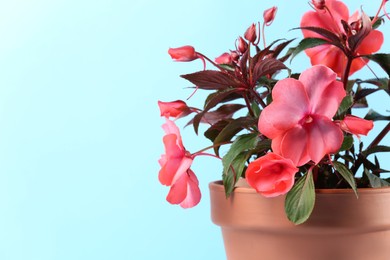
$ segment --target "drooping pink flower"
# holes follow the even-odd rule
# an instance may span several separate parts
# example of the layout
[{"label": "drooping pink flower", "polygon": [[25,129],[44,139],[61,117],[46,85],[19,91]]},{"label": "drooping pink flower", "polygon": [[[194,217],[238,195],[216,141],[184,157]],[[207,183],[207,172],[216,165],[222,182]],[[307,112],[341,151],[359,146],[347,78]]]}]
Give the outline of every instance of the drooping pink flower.
[{"label": "drooping pink flower", "polygon": [[250,42],[253,43],[255,42],[257,38],[256,29],[256,25],[253,23],[252,25],[248,27],[244,35],[244,38]]},{"label": "drooping pink flower", "polygon": [[291,189],[294,184],[294,178],[295,174],[298,170],[290,159],[283,158],[283,157],[274,153],[269,153],[257,159],[249,164],[245,174],[248,184],[254,188],[257,192],[266,197],[273,197],[285,194]]},{"label": "drooping pink flower", "polygon": [[198,58],[199,58],[194,48],[194,47],[187,45],[185,46],[184,46],[176,48],[169,48],[168,52],[172,59],[176,61],[180,61],[185,62],[192,61]]},{"label": "drooping pink flower", "polygon": [[191,108],[189,108],[185,102],[181,100],[175,100],[177,101],[167,102],[158,101],[158,105],[160,109],[161,116],[165,117],[167,118],[172,117],[176,119],[183,117],[191,113],[192,112]]},{"label": "drooping pink flower", "polygon": [[349,133],[353,134],[359,137],[361,135],[367,135],[369,131],[373,128],[373,121],[369,120],[366,120],[355,116],[349,115],[348,115],[342,120],[337,122],[342,130]]},{"label": "drooping pink flower", "polygon": [[231,64],[233,60],[232,61],[232,57],[231,54],[230,54],[226,52],[222,54],[216,58],[215,57],[215,62],[218,64]]},{"label": "drooping pink flower", "polygon": [[264,22],[267,26],[271,25],[273,21],[275,18],[277,10],[277,7],[275,6],[273,7],[268,9],[263,12],[263,16]]},{"label": "drooping pink flower", "polygon": [[188,169],[187,173],[181,175],[171,187],[166,199],[169,203],[174,204],[180,204],[181,207],[186,208],[190,208],[196,206],[199,202],[201,198],[201,193],[199,187],[199,183],[197,177],[191,169]]},{"label": "drooping pink flower", "polygon": [[[360,17],[358,12],[356,12],[350,17],[348,7],[343,2],[336,0],[327,0],[326,3],[327,10],[323,10],[309,11],[304,14],[301,21],[301,27],[319,27],[335,33],[341,39],[350,37],[342,25],[341,20],[345,21],[352,26],[360,23]],[[309,57],[312,65],[321,64],[325,65],[337,73],[338,76],[342,76],[346,66],[347,58],[343,51],[337,47],[332,45],[327,44],[304,50]],[[361,42],[354,51],[353,56],[373,54],[379,50],[383,42],[383,35],[380,31],[372,30]],[[367,64],[368,60],[363,58],[355,58],[352,63],[349,75],[350,75],[359,70]],[[303,34],[305,38],[325,38],[322,36],[309,30],[302,30]],[[350,31],[352,34],[357,32]]]},{"label": "drooping pink flower", "polygon": [[159,161],[161,168],[159,172],[159,180],[163,185],[172,186],[167,197],[168,202],[175,204],[180,204],[181,206],[186,208],[195,206],[199,203],[201,195],[198,187],[198,183],[195,174],[189,169],[193,161],[193,156],[184,148],[179,130],[173,121],[167,119],[165,124],[162,126],[166,134],[163,138],[165,149],[165,154],[162,155]]},{"label": "drooping pink flower", "polygon": [[258,126],[260,132],[272,140],[272,148],[275,153],[292,160],[295,165],[300,166],[305,164],[311,160],[317,164],[327,154],[335,152],[341,147],[343,139],[343,134],[340,128],[332,120],[342,100],[346,96],[342,83],[336,80],[336,74],[330,69],[322,65],[318,65],[310,68],[301,73],[299,80],[291,78],[280,80],[275,86],[272,93],[273,102],[261,112]]}]

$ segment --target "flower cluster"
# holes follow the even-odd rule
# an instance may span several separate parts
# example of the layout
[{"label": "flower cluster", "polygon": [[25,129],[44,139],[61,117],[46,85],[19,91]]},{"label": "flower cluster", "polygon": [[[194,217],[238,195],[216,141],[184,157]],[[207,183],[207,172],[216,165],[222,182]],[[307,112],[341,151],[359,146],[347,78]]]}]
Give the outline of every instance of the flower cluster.
[{"label": "flower cluster", "polygon": [[[159,180],[164,185],[171,186],[167,198],[168,202],[188,208],[200,203],[201,194],[196,176],[190,168],[194,159],[200,155],[212,156],[223,160],[223,181],[227,197],[232,193],[238,180],[243,177],[261,196],[272,197],[286,194],[286,213],[290,220],[297,224],[302,223],[310,216],[315,200],[314,188],[342,188],[351,187],[357,195],[358,188],[390,186],[390,182],[380,177],[384,171],[374,155],[374,162],[369,156],[379,152],[389,152],[390,146],[378,145],[390,129],[389,122],[367,147],[360,140],[360,135],[368,135],[376,120],[390,121],[390,117],[371,110],[363,119],[352,114],[355,108],[368,107],[366,96],[379,91],[390,96],[390,54],[378,53],[384,42],[384,35],[379,29],[386,18],[390,18],[385,9],[386,0],[382,0],[375,16],[370,17],[362,11],[356,11],[351,16],[346,5],[341,0],[311,0],[312,9],[302,16],[299,29],[303,32],[303,38],[296,46],[290,47],[294,40],[277,40],[267,45],[265,38],[265,27],[271,25],[276,16],[277,8],[273,7],[264,11],[262,25],[253,23],[236,41],[234,49],[224,53],[213,60],[189,46],[169,49],[168,54],[176,61],[187,62],[199,59],[203,62],[203,70],[181,76],[195,85],[194,95],[198,89],[211,91],[202,109],[188,106],[185,101],[158,102],[162,117],[167,118],[163,128],[166,134],[163,139],[165,151],[160,160]],[[193,154],[185,149],[175,120],[192,114],[193,118],[186,125],[192,125],[197,135],[200,123],[209,125],[203,135],[212,142],[211,146]],[[369,61],[377,63],[387,76],[379,77],[374,73],[371,79],[350,79],[355,72],[368,66]],[[286,65],[300,52],[305,52],[309,58],[312,66],[298,74]],[[220,146],[230,146],[224,155],[219,154]],[[236,112],[245,108],[248,112],[243,116],[235,116]],[[282,71],[287,72],[287,77],[279,79],[275,76]],[[217,70],[206,70],[206,63],[213,65]],[[309,197],[299,200],[302,194]],[[209,149],[215,153],[205,153]]]}]

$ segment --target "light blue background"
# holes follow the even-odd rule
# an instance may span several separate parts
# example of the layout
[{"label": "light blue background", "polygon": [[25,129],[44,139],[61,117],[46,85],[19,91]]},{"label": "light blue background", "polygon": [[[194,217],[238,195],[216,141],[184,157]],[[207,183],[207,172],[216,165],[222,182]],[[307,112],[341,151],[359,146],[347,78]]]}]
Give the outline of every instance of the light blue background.
[{"label": "light blue background", "polygon": [[[180,259],[224,259],[223,244],[219,229],[211,223],[209,213],[208,182],[220,178],[221,167],[219,161],[211,158],[196,158],[193,168],[201,183],[203,199],[197,207],[187,210],[169,204],[164,200],[169,189],[159,184],[157,177],[159,168],[157,161],[163,151],[161,125],[164,120],[159,117],[157,100],[168,101],[187,98],[192,91],[184,88],[191,85],[178,76],[202,69],[200,61],[185,64],[172,62],[167,53],[167,48],[190,44],[213,59],[234,46],[234,41],[253,22],[262,21],[262,11],[274,5],[279,5],[276,21],[266,30],[268,42],[281,38],[301,37],[299,31],[288,31],[293,27],[297,27],[303,12],[310,9],[306,0],[298,1],[266,0],[260,1],[192,0],[186,1],[122,0],[18,0],[6,1],[0,0],[0,260],[23,260]],[[190,127],[182,132],[185,146],[193,152],[208,145],[206,141],[199,142]],[[361,6],[370,14],[374,14],[380,1],[367,0],[360,2],[348,0],[351,10],[357,10]],[[385,113],[389,100],[379,98],[384,92],[371,98],[377,110]],[[296,73],[309,66],[307,58],[301,54],[292,64]],[[194,98],[190,101],[191,105],[201,107],[200,99]],[[356,75],[373,77],[366,68]],[[390,52],[387,41],[381,51]],[[382,30],[389,32],[389,20]],[[382,166],[390,168],[388,161]],[[375,131],[384,125],[379,123]],[[390,144],[388,137],[384,142]]]}]

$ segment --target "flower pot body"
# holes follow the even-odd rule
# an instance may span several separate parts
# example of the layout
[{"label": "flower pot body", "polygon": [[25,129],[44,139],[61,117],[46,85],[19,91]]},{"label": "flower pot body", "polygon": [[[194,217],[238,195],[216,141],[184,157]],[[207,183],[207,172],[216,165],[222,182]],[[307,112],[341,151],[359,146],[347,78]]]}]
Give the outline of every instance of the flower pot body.
[{"label": "flower pot body", "polygon": [[274,198],[266,198],[258,194],[243,180],[230,197],[226,199],[222,182],[210,182],[211,214],[212,221],[217,225],[221,226],[227,258],[229,260],[383,260],[390,260],[390,188],[368,189],[360,189],[358,200],[352,190],[342,189],[317,190],[315,207],[308,221],[300,225],[295,225],[288,220],[285,214],[284,207],[285,195]]}]

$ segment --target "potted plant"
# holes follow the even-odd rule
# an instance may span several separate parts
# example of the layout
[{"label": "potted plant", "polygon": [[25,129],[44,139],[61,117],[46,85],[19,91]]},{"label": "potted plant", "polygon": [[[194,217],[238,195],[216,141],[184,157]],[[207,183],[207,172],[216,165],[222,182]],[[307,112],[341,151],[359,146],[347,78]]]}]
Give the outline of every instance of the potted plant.
[{"label": "potted plant", "polygon": [[[347,6],[340,0],[311,0],[312,9],[303,14],[300,25],[293,29],[302,30],[303,39],[296,45],[293,40],[277,40],[267,45],[265,41],[264,28],[270,25],[275,18],[277,8],[273,7],[264,11],[262,24],[252,24],[235,43],[235,49],[225,53],[213,60],[189,46],[168,49],[173,60],[186,62],[200,59],[203,63],[203,70],[180,76],[195,85],[191,98],[199,89],[209,91],[203,108],[190,107],[185,101],[158,102],[162,117],[167,118],[163,125],[165,153],[160,158],[159,182],[170,187],[166,201],[188,208],[198,205],[201,195],[196,175],[190,168],[193,161],[197,156],[211,156],[222,160],[222,181],[210,183],[211,211],[213,221],[222,227],[228,259],[341,259],[390,259],[390,222],[388,205],[390,198],[390,182],[381,175],[387,171],[382,168],[375,154],[390,151],[390,146],[380,143],[390,130],[390,122],[367,144],[361,143],[360,136],[369,134],[376,120],[390,121],[390,117],[371,110],[363,119],[354,115],[356,109],[368,106],[366,97],[377,91],[388,98],[390,94],[390,54],[377,53],[385,41],[380,28],[385,19],[390,19],[385,9],[386,0],[378,4],[378,12],[370,17],[362,10],[350,15]],[[190,124],[198,135],[200,123],[209,125],[203,135],[213,143],[199,152],[191,153],[184,146],[175,120],[191,115]],[[379,78],[373,70],[373,78],[363,79],[350,77],[356,72],[370,64],[377,63],[385,76]],[[294,57],[304,51],[313,65],[301,72],[294,71],[290,64]],[[220,152],[221,146],[228,147],[225,153]],[[209,70],[207,63],[211,64],[215,69]]]}]

